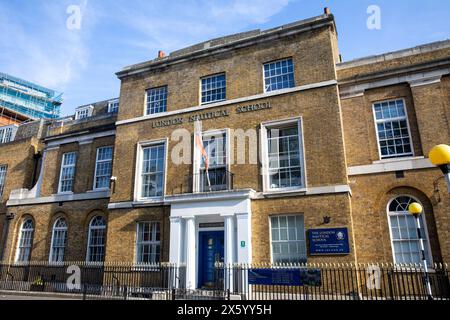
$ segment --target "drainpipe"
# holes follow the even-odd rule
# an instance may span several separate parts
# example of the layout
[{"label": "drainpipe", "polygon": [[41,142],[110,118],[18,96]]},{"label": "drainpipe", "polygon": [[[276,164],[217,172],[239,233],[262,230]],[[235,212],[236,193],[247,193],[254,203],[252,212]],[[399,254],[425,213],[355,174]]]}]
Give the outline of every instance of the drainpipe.
[{"label": "drainpipe", "polygon": [[32,188],[35,184],[37,181],[37,175],[39,163],[39,161],[42,157],[42,156],[41,152],[37,152],[37,153],[33,155],[34,164],[33,168],[32,179],[30,188]]},{"label": "drainpipe", "polygon": [[1,243],[0,258],[0,262],[3,261],[4,255],[6,248],[9,230],[10,221],[14,219],[14,214],[12,213],[10,213],[5,215],[5,222],[3,228]]}]

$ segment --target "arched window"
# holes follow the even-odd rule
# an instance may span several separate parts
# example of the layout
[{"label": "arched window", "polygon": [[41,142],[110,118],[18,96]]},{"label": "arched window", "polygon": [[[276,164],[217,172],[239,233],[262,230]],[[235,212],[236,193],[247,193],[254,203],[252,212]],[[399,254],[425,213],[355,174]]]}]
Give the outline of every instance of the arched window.
[{"label": "arched window", "polygon": [[55,222],[53,226],[51,245],[50,255],[49,262],[60,262],[64,261],[64,257],[67,240],[67,224],[65,218],[58,218]]},{"label": "arched window", "polygon": [[19,235],[17,252],[16,257],[16,262],[28,262],[30,259],[31,251],[33,242],[34,228],[33,222],[31,218],[26,218],[23,222],[20,229]]},{"label": "arched window", "polygon": [[[421,263],[422,261],[420,245],[415,219],[408,211],[408,207],[410,203],[418,201],[408,196],[398,196],[391,201],[388,208],[388,216],[391,238],[394,262],[400,264]],[[428,263],[431,264],[428,236],[424,217],[425,213],[423,213],[419,216],[421,227],[421,234],[424,242],[425,254]]]},{"label": "arched window", "polygon": [[92,262],[102,262],[104,259],[105,249],[106,227],[106,222],[103,216],[95,216],[91,221],[89,225],[88,243],[87,254],[87,261]]}]

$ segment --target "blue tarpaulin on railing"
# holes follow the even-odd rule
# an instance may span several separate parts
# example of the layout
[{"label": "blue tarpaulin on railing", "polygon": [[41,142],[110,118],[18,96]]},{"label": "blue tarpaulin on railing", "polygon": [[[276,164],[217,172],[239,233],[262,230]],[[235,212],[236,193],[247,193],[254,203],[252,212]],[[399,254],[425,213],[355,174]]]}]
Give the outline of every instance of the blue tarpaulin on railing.
[{"label": "blue tarpaulin on railing", "polygon": [[248,269],[248,278],[249,284],[260,285],[273,285],[296,286],[302,286],[306,285],[311,286],[321,286],[321,273],[319,269],[305,269],[283,268],[265,268],[259,269]]}]

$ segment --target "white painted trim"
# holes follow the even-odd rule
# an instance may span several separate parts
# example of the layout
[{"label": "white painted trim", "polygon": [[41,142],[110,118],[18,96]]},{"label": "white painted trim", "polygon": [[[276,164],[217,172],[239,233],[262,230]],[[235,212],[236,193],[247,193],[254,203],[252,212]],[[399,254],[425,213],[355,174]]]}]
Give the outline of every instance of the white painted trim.
[{"label": "white painted trim", "polygon": [[[73,193],[75,181],[76,173],[76,168],[78,160],[78,156],[77,152],[67,152],[62,155],[61,160],[60,167],[60,171],[58,185],[58,194],[64,194]],[[74,173],[73,172],[72,186],[71,191],[64,191],[66,192],[61,191],[61,184],[63,168],[65,167],[73,167]],[[74,164],[72,165],[64,165],[64,161],[66,156],[70,154],[74,154]]]},{"label": "white painted trim", "polygon": [[[230,162],[230,128],[225,128],[223,129],[215,129],[206,131],[202,131],[201,136],[202,134],[202,143],[205,137],[224,135],[225,137],[225,144],[226,160],[225,167],[228,172],[230,172],[231,165]],[[201,160],[199,161],[193,161],[193,172],[195,176],[193,178],[193,192],[196,193],[200,192],[200,170]],[[193,150],[194,152],[198,152],[195,145],[195,136],[192,143],[194,143]]]},{"label": "white painted trim", "polygon": [[[114,152],[114,146],[112,145],[108,145],[106,146],[102,146],[97,148],[96,151],[96,157],[94,170],[93,183],[93,189],[90,191],[109,190],[109,188],[96,188],[97,167],[98,162],[98,158],[99,150],[105,148],[112,148],[111,163],[111,173],[112,171],[113,162]],[[108,160],[104,160],[101,162],[105,162]]]},{"label": "white painted trim", "polygon": [[[107,226],[107,221],[105,217],[101,215],[93,215],[89,223],[88,230],[87,246],[86,251],[85,261],[88,262],[96,262],[89,259],[90,254],[91,238],[91,233],[92,229],[103,229],[105,230],[104,239],[105,239],[103,247],[104,248],[103,255],[103,261],[106,255]],[[93,220],[98,216],[102,216],[105,222],[105,225],[100,227],[96,226],[93,227],[92,224]]]},{"label": "white painted trim", "polygon": [[[266,80],[264,67],[265,67],[266,64],[268,64],[276,62],[280,62],[282,61],[291,59],[292,61],[293,68],[294,84],[294,89],[295,87],[296,80],[295,73],[295,67],[294,58],[293,56],[289,56],[284,58],[273,60],[271,60],[267,62],[263,62],[261,67],[262,67],[263,92],[266,93],[268,93],[267,89],[266,91],[265,80]],[[268,91],[271,92],[276,91],[278,90],[274,90],[272,91]],[[283,90],[282,88],[281,90]]]},{"label": "white painted trim", "polygon": [[[92,105],[87,105],[89,106],[84,106],[76,108],[75,111],[75,120],[79,120],[91,117],[93,112],[94,106]],[[87,116],[80,118],[80,113],[86,111],[87,109]]]},{"label": "white painted trim", "polygon": [[375,162],[371,164],[367,165],[353,166],[346,168],[349,176],[370,174],[388,172],[402,171],[424,169],[435,168],[435,166],[430,162],[428,158],[422,158],[406,158],[402,159],[396,158],[391,161],[387,162]]},{"label": "white painted trim", "polygon": [[[199,106],[203,106],[215,103],[218,103],[223,102],[227,100],[227,75],[225,71],[217,73],[207,75],[199,78],[199,102],[198,100]],[[224,75],[225,77],[225,99],[218,100],[211,102],[202,103],[202,80],[214,77],[221,76],[219,75]]]},{"label": "white painted trim", "polygon": [[[405,118],[407,122],[407,126],[408,132],[411,148],[411,155],[407,155],[413,157],[415,156],[414,147],[413,141],[410,128],[409,119],[408,115],[406,102],[405,98],[400,98],[386,100],[383,100],[375,102],[372,103],[372,114],[374,122],[375,132],[377,142],[379,159],[382,160],[389,158],[390,157],[385,157],[384,159],[381,153],[381,149],[378,132],[378,125],[376,117],[375,106],[375,104],[379,104],[393,102],[393,101],[402,100],[405,114]],[[379,121],[384,123],[386,122],[398,120],[403,119],[403,117],[396,117],[398,118],[387,119],[383,119],[383,121]]]},{"label": "white painted trim", "polygon": [[49,256],[49,260],[48,258],[49,263],[57,263],[60,261],[53,261],[53,249],[55,234],[55,226],[57,222],[61,219],[65,219],[66,221],[66,227],[64,228],[57,228],[60,230],[65,230],[66,232],[66,241],[64,249],[64,260],[66,255],[67,242],[68,234],[68,230],[67,219],[64,218],[66,217],[58,217],[54,222],[52,228],[52,235],[50,249]]},{"label": "white painted trim", "polygon": [[30,217],[26,217],[24,218],[23,218],[19,229],[19,233],[17,239],[16,248],[14,256],[15,256],[14,261],[18,263],[20,248],[20,244],[22,240],[23,234],[23,227],[25,222],[29,219],[31,220],[33,224],[32,235],[30,250],[29,254],[28,259],[27,261],[20,261],[24,263],[31,261],[31,257],[33,249],[36,226],[34,219]]},{"label": "white painted trim", "polygon": [[253,100],[263,99],[265,98],[287,94],[296,92],[325,87],[335,85],[337,85],[337,80],[330,80],[321,82],[284,89],[255,95],[246,97],[222,101],[205,105],[201,105],[170,111],[138,117],[130,119],[122,120],[116,122],[116,125],[122,125],[127,124],[153,119],[157,119],[162,117],[166,117],[181,114],[201,111],[207,109],[241,103]]},{"label": "white painted trim", "polygon": [[[166,191],[167,171],[168,148],[169,138],[162,138],[164,139],[151,140],[138,142],[137,147],[135,172],[134,195],[133,203],[159,202],[164,196]],[[163,178],[163,188],[161,197],[151,197],[145,198],[141,197],[140,192],[142,183],[141,178],[142,158],[143,154],[142,149],[148,147],[150,147],[161,144],[165,145],[164,146],[164,153],[165,161],[164,159]]]},{"label": "white painted trim", "polygon": [[[407,194],[401,194],[393,197],[387,202],[386,209],[390,239],[391,249],[392,254],[393,262],[396,263],[394,244],[392,234],[392,229],[390,220],[391,212],[389,209],[389,207],[393,200],[394,200],[398,197],[403,196],[411,198],[416,202],[421,203],[418,199],[411,195]],[[423,219],[423,225],[421,228],[424,232],[426,238],[428,250],[430,261],[427,261],[430,266],[433,266],[433,259],[428,231],[426,220],[425,212],[424,212],[420,215]],[[415,226],[416,228],[416,224],[415,222]],[[401,240],[405,240],[407,239],[403,239]]]},{"label": "white painted trim", "polygon": [[45,197],[29,198],[20,198],[20,196],[16,198],[10,197],[7,203],[8,207],[12,206],[29,205],[51,203],[74,201],[93,200],[98,199],[109,198],[110,194],[109,190],[102,191],[98,191],[86,193],[74,194],[75,193],[56,194],[49,196]]},{"label": "white painted trim", "polygon": [[66,137],[58,137],[50,139],[46,139],[47,143],[47,147],[46,145],[47,150],[54,147],[58,147],[63,144],[78,142],[79,142],[81,145],[83,141],[92,140],[96,138],[99,138],[108,136],[112,136],[116,134],[116,130],[107,130],[109,131],[104,131],[95,133],[87,134]]},{"label": "white painted trim", "polygon": [[[263,192],[269,193],[276,192],[291,191],[295,191],[299,192],[306,190],[307,183],[306,174],[306,166],[305,153],[303,131],[303,125],[302,116],[279,120],[274,120],[261,123],[261,129],[262,133],[261,136],[260,147],[263,152],[261,160],[262,165],[261,167],[263,183]],[[277,189],[271,189],[269,186],[269,174],[268,176],[269,163],[267,145],[267,128],[281,126],[294,123],[297,123],[298,134],[299,138],[299,151],[300,161],[301,179],[302,185],[298,187],[293,187]]]}]

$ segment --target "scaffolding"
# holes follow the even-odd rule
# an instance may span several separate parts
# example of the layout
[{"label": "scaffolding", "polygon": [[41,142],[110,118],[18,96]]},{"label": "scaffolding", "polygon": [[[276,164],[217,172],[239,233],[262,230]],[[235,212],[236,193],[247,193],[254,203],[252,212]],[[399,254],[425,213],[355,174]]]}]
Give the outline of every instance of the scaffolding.
[{"label": "scaffolding", "polygon": [[25,117],[34,120],[43,118],[46,119],[50,119],[59,118],[60,114],[60,107],[62,103],[62,94],[55,91],[21,79],[0,72],[0,115],[7,113],[9,117],[21,118]]}]

